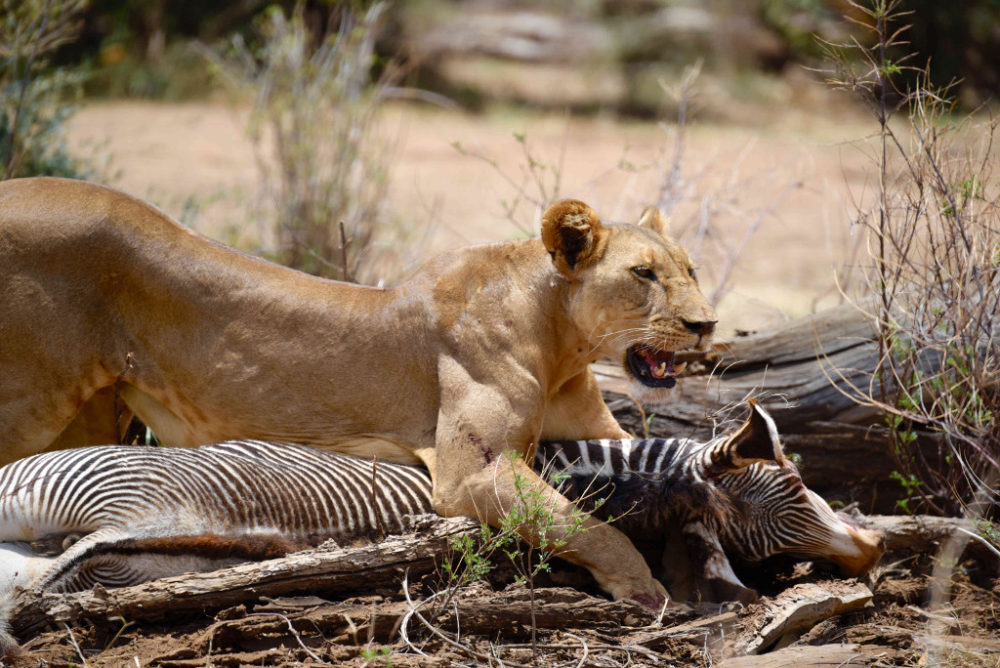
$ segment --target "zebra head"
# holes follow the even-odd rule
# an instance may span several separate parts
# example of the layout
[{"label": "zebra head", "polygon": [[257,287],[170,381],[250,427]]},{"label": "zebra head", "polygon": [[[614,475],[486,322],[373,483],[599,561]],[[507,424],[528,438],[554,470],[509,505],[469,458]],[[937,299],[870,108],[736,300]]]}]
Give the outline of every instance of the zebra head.
[{"label": "zebra head", "polygon": [[707,514],[704,521],[716,532],[727,551],[745,561],[756,562],[777,554],[787,554],[803,558],[823,558],[835,562],[852,576],[871,570],[884,553],[884,542],[880,533],[863,529],[844,515],[835,513],[820,496],[806,487],[796,466],[784,455],[773,419],[759,405],[751,401],[751,414],[745,424],[731,437],[709,445],[703,456],[705,479],[725,493],[730,502],[731,514],[723,518]]}]

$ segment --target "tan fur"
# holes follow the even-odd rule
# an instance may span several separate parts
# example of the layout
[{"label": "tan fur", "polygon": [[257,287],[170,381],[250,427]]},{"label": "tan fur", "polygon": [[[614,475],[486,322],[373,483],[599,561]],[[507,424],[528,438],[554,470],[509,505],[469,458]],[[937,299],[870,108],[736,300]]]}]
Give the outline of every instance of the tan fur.
[{"label": "tan fur", "polygon": [[[438,257],[407,283],[392,289],[375,289],[319,279],[234,251],[185,229],[149,205],[111,189],[58,179],[25,179],[0,185],[0,464],[49,448],[107,442],[116,380],[120,399],[170,445],[190,446],[238,438],[290,441],[402,463],[424,462],[432,471],[435,507],[442,515],[469,515],[496,525],[516,500],[514,477],[519,475],[551,502],[558,523],[574,510],[570,503],[539,479],[522,459],[540,438],[617,438],[626,436],[604,404],[588,364],[600,356],[622,360],[627,346],[641,340],[667,351],[705,344],[708,335],[689,332],[682,321],[714,321],[714,313],[697,289],[686,253],[658,231],[658,212],[647,226],[603,225],[589,206],[575,201],[556,203],[543,217],[543,238],[469,248]],[[630,597],[654,608],[665,594],[627,538],[606,524],[588,518],[585,532],[569,537],[564,557],[590,568],[601,585],[617,598]],[[95,410],[91,400],[110,413],[99,429],[88,432]],[[639,280],[631,270],[640,264],[656,272],[656,281]]]}]

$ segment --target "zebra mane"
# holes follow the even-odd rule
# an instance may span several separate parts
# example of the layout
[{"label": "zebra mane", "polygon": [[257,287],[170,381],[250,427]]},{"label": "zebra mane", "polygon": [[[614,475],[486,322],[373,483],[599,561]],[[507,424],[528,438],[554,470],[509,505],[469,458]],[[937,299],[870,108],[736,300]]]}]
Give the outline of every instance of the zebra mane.
[{"label": "zebra mane", "polygon": [[732,498],[717,486],[690,479],[673,479],[668,476],[637,473],[633,472],[589,479],[573,476],[567,479],[561,489],[568,497],[577,499],[576,504],[584,510],[603,520],[612,522],[620,529],[628,533],[632,531],[652,531],[664,528],[673,521],[697,515],[710,517],[715,521],[724,522],[734,514],[735,509]]},{"label": "zebra mane", "polygon": [[737,508],[732,495],[709,480],[700,455],[723,439],[716,439],[707,443],[684,439],[647,438],[624,441],[601,440],[546,442],[541,444],[535,461],[551,482],[582,509],[601,519],[612,520],[624,531],[646,531],[659,529],[676,520],[698,515],[722,523],[735,516]]}]

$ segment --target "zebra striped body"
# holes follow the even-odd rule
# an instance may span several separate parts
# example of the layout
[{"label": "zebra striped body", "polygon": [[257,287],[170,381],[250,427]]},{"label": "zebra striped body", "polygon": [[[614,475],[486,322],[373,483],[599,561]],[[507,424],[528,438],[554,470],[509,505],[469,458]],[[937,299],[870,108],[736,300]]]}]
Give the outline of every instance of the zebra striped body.
[{"label": "zebra striped body", "polygon": [[595,513],[605,519],[614,517],[616,526],[629,536],[664,536],[671,527],[678,527],[686,542],[696,582],[713,584],[700,587],[709,597],[753,600],[757,593],[745,587],[733,571],[727,554],[746,562],[757,562],[777,554],[832,560],[854,575],[870,570],[884,552],[881,534],[860,528],[847,518],[836,514],[822,498],[805,486],[796,467],[783,456],[773,420],[755,404],[752,409],[760,424],[744,437],[759,442],[740,453],[740,444],[731,434],[705,442],[684,439],[649,438],[626,441],[596,440],[545,443],[539,453],[554,485],[564,476],[562,491],[589,511],[601,500]]},{"label": "zebra striped body", "polygon": [[[188,450],[139,446],[106,446],[52,452],[17,461],[0,469],[0,541],[26,541],[85,534],[61,554],[39,586],[79,588],[101,577],[94,574],[96,550],[127,544],[130,552],[162,553],[163,560],[179,564],[172,572],[185,572],[189,559],[175,547],[186,542],[191,552],[203,554],[206,565],[220,565],[242,558],[265,558],[313,545],[326,539],[349,540],[383,531],[399,533],[405,515],[432,512],[429,474],[420,468],[377,463],[297,445],[238,440]],[[111,554],[101,556],[100,574],[113,571]],[[70,575],[84,557],[91,560],[87,571]],[[224,541],[224,537],[249,537],[257,540]],[[163,538],[174,538],[170,556]],[[117,580],[104,575],[106,584],[118,584]],[[169,565],[153,572],[171,571]]]},{"label": "zebra striped body", "polygon": [[[430,475],[421,468],[375,462],[296,445],[250,441],[234,441],[191,449],[109,446],[51,452],[21,460],[0,469],[0,541],[8,541],[8,562],[15,563],[22,551],[11,543],[40,541],[51,546],[28,553],[10,569],[21,576],[0,574],[0,592],[18,583],[56,589],[81,589],[97,582],[115,586],[193,570],[206,570],[243,560],[270,558],[330,539],[342,540],[403,531],[405,515],[433,513]],[[680,522],[686,537],[701,545],[708,576],[736,584],[723,549],[752,561],[783,551],[849,563],[870,562],[874,547],[861,555],[847,528],[820,498],[805,488],[795,468],[782,457],[771,422],[764,442],[770,453],[751,450],[752,460],[734,450],[739,443],[733,435],[704,442],[681,439],[541,443],[536,455],[536,467],[551,477],[558,471],[564,493],[587,508],[597,496],[605,499],[595,515],[615,518],[616,525],[633,539],[665,539],[667,522]],[[45,575],[27,577],[31,568]]]}]

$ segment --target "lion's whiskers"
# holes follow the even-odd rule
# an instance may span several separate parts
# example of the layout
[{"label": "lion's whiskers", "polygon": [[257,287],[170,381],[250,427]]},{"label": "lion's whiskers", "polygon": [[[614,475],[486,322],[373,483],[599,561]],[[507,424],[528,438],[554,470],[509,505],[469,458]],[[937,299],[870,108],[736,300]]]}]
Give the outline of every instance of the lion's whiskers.
[{"label": "lion's whiskers", "polygon": [[609,342],[614,344],[623,343],[626,349],[639,344],[645,344],[658,349],[663,349],[667,347],[668,339],[661,334],[654,331],[647,326],[625,328],[608,332],[597,337],[597,341],[589,351],[588,355],[595,353],[600,347]]}]

